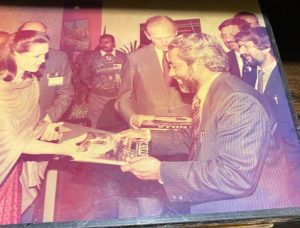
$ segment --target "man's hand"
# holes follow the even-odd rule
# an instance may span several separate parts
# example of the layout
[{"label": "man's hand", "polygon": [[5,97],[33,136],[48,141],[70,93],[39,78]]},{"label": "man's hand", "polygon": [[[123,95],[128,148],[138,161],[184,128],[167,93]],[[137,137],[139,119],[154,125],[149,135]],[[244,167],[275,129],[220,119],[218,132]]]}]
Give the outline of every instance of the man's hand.
[{"label": "man's hand", "polygon": [[65,123],[61,122],[58,122],[60,123],[49,123],[45,131],[41,137],[40,140],[43,141],[50,141],[62,139],[61,138],[63,134],[57,130]]},{"label": "man's hand", "polygon": [[148,120],[150,121],[155,119],[155,116],[145,115],[133,115],[130,119],[130,126],[131,128],[136,129],[140,128],[141,125],[144,120]]},{"label": "man's hand", "polygon": [[138,178],[144,180],[154,180],[161,181],[160,172],[160,166],[161,162],[157,159],[153,157],[149,156],[146,156],[142,157],[137,157],[129,161],[130,163],[126,165],[121,166],[121,170],[124,172],[130,172],[136,176]]}]

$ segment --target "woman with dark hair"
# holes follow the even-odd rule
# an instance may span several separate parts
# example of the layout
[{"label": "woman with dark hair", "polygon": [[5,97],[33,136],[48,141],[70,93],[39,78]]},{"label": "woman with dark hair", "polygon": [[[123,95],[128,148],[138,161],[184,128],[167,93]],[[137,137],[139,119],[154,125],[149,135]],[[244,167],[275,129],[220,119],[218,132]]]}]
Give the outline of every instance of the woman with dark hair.
[{"label": "woman with dark hair", "polygon": [[[39,98],[38,71],[40,67],[45,61],[45,57],[49,49],[49,39],[45,34],[34,31],[19,31],[9,36],[5,42],[0,45],[0,224],[5,224],[20,223],[21,213],[22,193],[20,178],[21,172],[24,172],[23,162],[20,158],[22,153],[35,155],[40,154],[62,154],[67,155],[77,150],[76,141],[78,139],[69,140],[59,144],[50,143],[38,140],[40,139],[48,124],[39,121]],[[61,137],[58,132],[57,138]],[[28,172],[32,176],[32,172]]]}]

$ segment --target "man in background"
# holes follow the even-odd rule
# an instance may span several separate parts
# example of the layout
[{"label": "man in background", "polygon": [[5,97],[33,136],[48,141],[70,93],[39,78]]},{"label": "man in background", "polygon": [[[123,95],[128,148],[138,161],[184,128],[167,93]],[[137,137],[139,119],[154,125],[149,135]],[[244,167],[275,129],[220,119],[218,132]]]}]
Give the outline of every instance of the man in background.
[{"label": "man in background", "polygon": [[220,24],[218,28],[221,33],[221,37],[225,45],[229,50],[227,53],[229,61],[229,70],[231,74],[240,77],[244,81],[254,87],[256,79],[256,68],[250,65],[246,60],[239,52],[239,44],[235,41],[234,36],[241,31],[250,29],[250,25],[246,21],[239,18],[231,18],[224,21]]},{"label": "man in background", "polygon": [[166,16],[153,16],[146,21],[146,28],[145,33],[147,37],[152,43],[129,54],[124,64],[122,71],[122,82],[115,106],[117,110],[125,120],[128,123],[133,127],[138,127],[144,115],[161,116],[189,116],[191,108],[190,102],[183,97],[178,88],[174,79],[170,78],[168,74],[169,70],[169,66],[167,57],[168,45],[177,34],[177,28],[172,19]]},{"label": "man in background", "polygon": [[102,113],[106,104],[110,101],[116,98],[121,82],[121,78],[120,74],[123,63],[125,58],[125,54],[115,49],[116,45],[114,36],[109,34],[105,34],[99,37],[99,46],[100,50],[96,50],[86,56],[86,59],[82,65],[80,73],[80,77],[81,81],[85,83],[90,90],[88,101],[88,117],[91,121],[91,126],[96,128],[98,120]]},{"label": "man in background", "polygon": [[239,18],[246,21],[250,26],[252,28],[256,27],[260,27],[259,21],[257,17],[254,13],[248,12],[239,12],[234,15],[234,18]]}]

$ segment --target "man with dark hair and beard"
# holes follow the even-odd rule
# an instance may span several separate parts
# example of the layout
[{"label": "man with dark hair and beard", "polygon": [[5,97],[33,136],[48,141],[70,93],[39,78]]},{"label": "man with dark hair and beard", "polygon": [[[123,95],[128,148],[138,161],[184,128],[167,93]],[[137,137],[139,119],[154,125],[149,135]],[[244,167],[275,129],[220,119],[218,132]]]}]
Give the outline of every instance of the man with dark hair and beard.
[{"label": "man with dark hair and beard", "polygon": [[[153,155],[132,159],[128,165],[121,166],[122,172],[130,172],[140,179],[145,180],[155,180],[161,183],[167,196],[168,202],[185,203],[191,204],[191,213],[196,214],[269,209],[274,208],[292,207],[296,205],[291,195],[292,183],[289,179],[288,170],[285,154],[278,150],[275,142],[274,133],[277,125],[273,115],[272,110],[262,96],[250,86],[228,73],[228,65],[226,55],[221,46],[213,37],[205,34],[191,34],[189,35],[182,35],[174,39],[169,46],[169,60],[172,66],[170,76],[174,76],[183,92],[188,91],[192,86],[196,91],[192,106],[192,126],[189,130],[184,129],[169,131],[151,131],[152,148],[150,154]],[[152,156],[162,153],[188,153],[190,158],[186,161],[171,162],[159,160]],[[133,135],[140,135],[142,130],[129,130],[122,134]]]},{"label": "man with dark hair and beard", "polygon": [[243,19],[238,17],[234,17],[223,21],[218,28],[220,31],[221,38],[223,42],[229,51],[227,53],[229,65],[229,72],[234,75],[240,77],[244,81],[253,86],[254,86],[256,78],[256,68],[250,65],[246,60],[239,52],[239,44],[235,41],[234,36],[241,31],[250,29],[250,25],[247,21]]},{"label": "man with dark hair and beard", "polygon": [[282,79],[280,70],[278,66],[272,50],[271,43],[269,39],[268,33],[265,27],[257,27],[250,30],[238,33],[235,37],[240,46],[240,52],[246,59],[250,63],[254,66],[257,66],[258,77],[255,84],[255,89],[259,91],[269,101],[276,116],[276,120],[278,124],[277,130],[277,134],[281,135],[283,149],[285,152],[289,161],[290,171],[297,186],[300,190],[300,154],[299,143],[297,138],[296,129],[294,125],[287,98]]}]

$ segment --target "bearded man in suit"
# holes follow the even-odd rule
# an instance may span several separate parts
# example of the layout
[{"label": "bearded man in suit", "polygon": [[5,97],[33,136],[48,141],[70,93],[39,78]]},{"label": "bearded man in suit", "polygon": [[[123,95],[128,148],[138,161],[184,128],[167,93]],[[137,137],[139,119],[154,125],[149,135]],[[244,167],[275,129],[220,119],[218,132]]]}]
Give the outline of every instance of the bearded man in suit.
[{"label": "bearded man in suit", "polygon": [[248,31],[238,33],[235,38],[240,46],[240,52],[246,58],[248,62],[257,67],[258,77],[254,88],[259,91],[270,103],[276,115],[276,119],[278,123],[277,134],[280,134],[283,141],[282,145],[290,164],[290,171],[297,186],[300,190],[300,153],[299,144],[292,116],[286,94],[283,80],[282,79],[281,72],[277,64],[276,58],[274,56],[269,38],[268,33],[265,27],[256,27],[258,28],[253,28]]},{"label": "bearded man in suit", "polygon": [[221,33],[221,37],[225,45],[229,50],[227,54],[229,62],[229,69],[230,73],[241,78],[241,79],[249,84],[254,87],[256,79],[256,70],[255,66],[251,66],[246,60],[239,52],[239,44],[235,41],[234,36],[241,31],[250,29],[250,25],[247,21],[237,17],[233,17],[223,21],[218,28]]},{"label": "bearded man in suit", "polygon": [[[166,153],[172,154],[176,152],[189,153],[189,159],[185,161],[168,162],[159,160],[151,156],[147,156],[133,159],[130,164],[120,167],[125,172],[130,172],[140,179],[145,180],[155,180],[161,183],[170,202],[186,202],[191,204],[191,213],[198,214],[237,211],[262,210],[263,209],[292,207],[296,205],[291,195],[292,183],[289,177],[285,154],[279,150],[274,134],[277,125],[270,106],[259,93],[250,86],[229,73],[226,53],[214,38],[205,34],[181,35],[172,41],[169,47],[169,59],[172,66],[170,75],[174,75],[180,87],[183,92],[195,92],[192,108],[192,126],[190,131],[183,129],[168,131],[151,131],[152,146],[151,155]],[[132,135],[140,135],[142,130],[130,130],[123,134]]]}]

